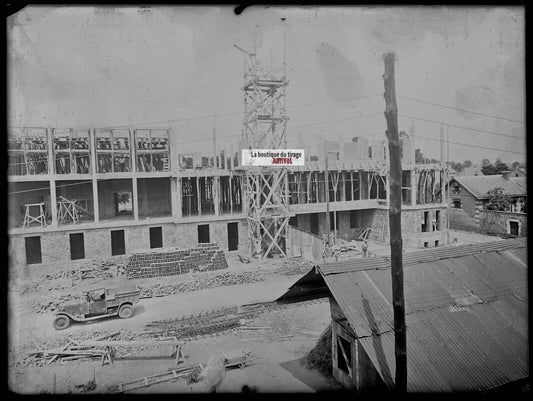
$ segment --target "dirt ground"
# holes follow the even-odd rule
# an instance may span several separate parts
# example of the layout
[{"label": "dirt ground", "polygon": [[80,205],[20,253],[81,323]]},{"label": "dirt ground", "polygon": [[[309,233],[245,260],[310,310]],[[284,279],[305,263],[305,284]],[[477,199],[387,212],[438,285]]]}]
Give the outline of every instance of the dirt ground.
[{"label": "dirt ground", "polygon": [[[71,336],[119,330],[142,333],[146,324],[156,320],[180,318],[225,307],[272,301],[280,296],[309,269],[307,265],[291,273],[282,268],[285,260],[276,258],[248,263],[241,263],[235,254],[229,254],[227,272],[254,272],[257,281],[142,299],[136,308],[135,314],[131,319],[107,318],[88,324],[73,324],[67,330],[57,331],[52,327],[53,312],[37,313],[32,305],[45,299],[123,283],[149,286],[200,280],[223,272],[210,272],[179,276],[138,280],[129,280],[119,277],[111,279],[87,279],[74,286],[68,279],[46,280],[44,275],[67,269],[64,265],[41,266],[10,280],[8,313],[9,319],[9,389],[17,393],[79,393],[78,385],[85,384],[94,377],[98,387],[90,393],[106,392],[107,387],[124,381],[164,372],[176,366],[174,358],[164,354],[157,357],[117,358],[112,365],[101,366],[100,360],[60,362],[56,361],[51,364],[22,366],[20,362],[26,354],[46,344],[48,349],[54,349],[66,344]],[[256,358],[245,368],[228,370],[217,392],[240,392],[244,385],[255,386],[262,392],[308,392],[340,390],[341,386],[334,380],[305,365],[302,360],[313,347],[330,322],[329,302],[325,299],[259,314],[245,324],[266,328],[258,330],[246,330],[238,327],[218,335],[198,337],[184,344],[185,364],[206,363],[210,357],[237,350],[251,352]],[[181,379],[130,391],[134,393],[201,393],[209,390],[205,382],[189,384]],[[459,244],[493,241],[499,238],[463,232],[452,231],[450,235]],[[385,254],[388,246],[369,243],[369,250],[375,254]],[[350,258],[349,251],[342,258]],[[362,257],[357,252],[352,257]]]}]

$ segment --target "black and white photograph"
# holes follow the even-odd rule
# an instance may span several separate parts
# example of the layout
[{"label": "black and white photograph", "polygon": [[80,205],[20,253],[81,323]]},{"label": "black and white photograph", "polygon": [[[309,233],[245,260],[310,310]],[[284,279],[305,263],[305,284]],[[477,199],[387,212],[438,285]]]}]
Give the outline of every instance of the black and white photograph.
[{"label": "black and white photograph", "polygon": [[341,394],[355,396],[474,393],[482,395],[529,394],[526,130],[526,6],[390,5],[162,5],[120,4],[27,5],[13,10],[6,15],[6,87],[7,325],[7,385],[10,392],[21,395],[162,394]]}]

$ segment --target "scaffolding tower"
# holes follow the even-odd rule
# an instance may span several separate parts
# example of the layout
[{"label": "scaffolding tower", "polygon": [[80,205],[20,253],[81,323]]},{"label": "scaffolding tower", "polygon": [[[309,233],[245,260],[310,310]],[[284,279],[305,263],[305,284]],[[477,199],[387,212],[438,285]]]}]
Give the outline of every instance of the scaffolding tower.
[{"label": "scaffolding tower", "polygon": [[[287,117],[286,110],[286,90],[288,83],[286,76],[285,60],[282,77],[275,76],[273,69],[267,70],[262,63],[258,60],[257,55],[234,45],[239,50],[244,54],[244,84],[242,89],[244,93],[244,115],[241,147],[255,149],[276,149],[285,148],[287,143],[286,136]],[[286,256],[286,239],[290,214],[288,207],[289,203],[288,176],[286,168],[280,168],[249,166],[243,166],[245,173],[244,193],[247,204],[247,216],[253,256],[267,257],[274,253]]]}]

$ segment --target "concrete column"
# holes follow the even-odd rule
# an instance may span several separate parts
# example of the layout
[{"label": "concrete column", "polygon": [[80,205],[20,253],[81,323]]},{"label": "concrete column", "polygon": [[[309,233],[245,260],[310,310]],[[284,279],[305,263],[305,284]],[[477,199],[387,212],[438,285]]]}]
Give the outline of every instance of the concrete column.
[{"label": "concrete column", "polygon": [[178,210],[178,188],[177,190],[178,179],[174,177],[170,177],[171,195],[171,205],[172,217],[175,218],[179,217],[181,215]]},{"label": "concrete column", "polygon": [[182,187],[181,178],[176,178],[176,191],[175,196],[176,212],[176,216],[174,216],[178,219],[182,219]]},{"label": "concrete column", "polygon": [[214,177],[213,184],[213,192],[214,206],[215,216],[219,216],[220,214],[220,207],[219,203],[220,203],[219,199],[220,199],[219,195],[220,181],[220,177]]},{"label": "concrete column", "polygon": [[136,135],[136,131],[134,130],[129,130],[129,139],[130,149],[131,171],[133,172],[137,172],[137,152]]},{"label": "concrete column", "polygon": [[94,222],[99,222],[99,208],[98,185],[96,177],[93,177],[92,180],[93,201],[93,205]]},{"label": "concrete column", "polygon": [[133,177],[135,178],[132,178],[132,190],[133,202],[134,220],[139,220],[139,211],[138,196],[138,192],[137,177]]},{"label": "concrete column", "polygon": [[200,177],[197,176],[196,178],[197,196],[198,215],[200,216],[201,214],[201,200],[200,183]]},{"label": "concrete column", "polygon": [[390,173],[387,173],[385,176],[386,197],[386,201],[388,207],[389,206],[390,198]]},{"label": "concrete column", "polygon": [[54,175],[55,173],[55,169],[54,150],[53,141],[54,129],[52,128],[50,129],[46,129],[47,147],[47,155],[48,169],[47,173],[50,175]]},{"label": "concrete column", "polygon": [[415,171],[413,167],[410,171],[411,179],[411,206],[416,206],[416,199],[418,188],[418,183],[417,181],[418,175]]},{"label": "concrete column", "polygon": [[51,226],[56,228],[58,224],[57,217],[57,196],[56,192],[55,171],[55,165],[54,154],[53,139],[54,129],[46,129],[47,145],[47,149],[48,173],[51,177],[49,181],[50,193],[50,204],[52,221]]},{"label": "concrete column", "polygon": [[58,223],[57,216],[57,201],[56,188],[56,184],[55,179],[52,178],[50,181],[50,204],[51,210],[52,224],[51,222],[52,227],[57,227]]},{"label": "concrete column", "polygon": [[92,175],[97,174],[98,169],[97,168],[97,164],[96,143],[96,134],[95,130],[89,130],[89,137],[91,160],[91,171]]}]

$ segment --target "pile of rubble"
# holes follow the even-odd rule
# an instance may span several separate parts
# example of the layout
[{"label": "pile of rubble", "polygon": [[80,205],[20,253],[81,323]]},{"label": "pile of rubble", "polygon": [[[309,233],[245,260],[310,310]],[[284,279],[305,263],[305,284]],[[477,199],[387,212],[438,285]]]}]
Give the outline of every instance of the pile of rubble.
[{"label": "pile of rubble", "polygon": [[62,306],[68,303],[83,302],[85,298],[82,294],[64,294],[57,297],[48,297],[43,300],[42,296],[39,300],[30,301],[25,304],[25,308],[30,310],[34,313],[45,313],[52,312],[60,310]]},{"label": "pile of rubble", "polygon": [[84,263],[72,271],[73,278],[81,279],[92,278],[111,278],[115,277],[124,273],[124,265],[105,260],[91,260]]},{"label": "pile of rubble", "polygon": [[304,274],[310,271],[310,270],[317,264],[313,262],[305,259],[301,257],[291,257],[282,259],[278,268],[277,269],[277,273],[280,274],[287,275]]},{"label": "pile of rubble", "polygon": [[264,281],[265,277],[260,273],[251,271],[239,272],[231,272],[227,271],[214,276],[203,278],[198,278],[194,280],[182,282],[174,284],[156,284],[147,288],[147,287],[138,286],[141,290],[141,298],[149,298],[155,296],[163,296],[206,289],[219,287],[259,282]]}]

